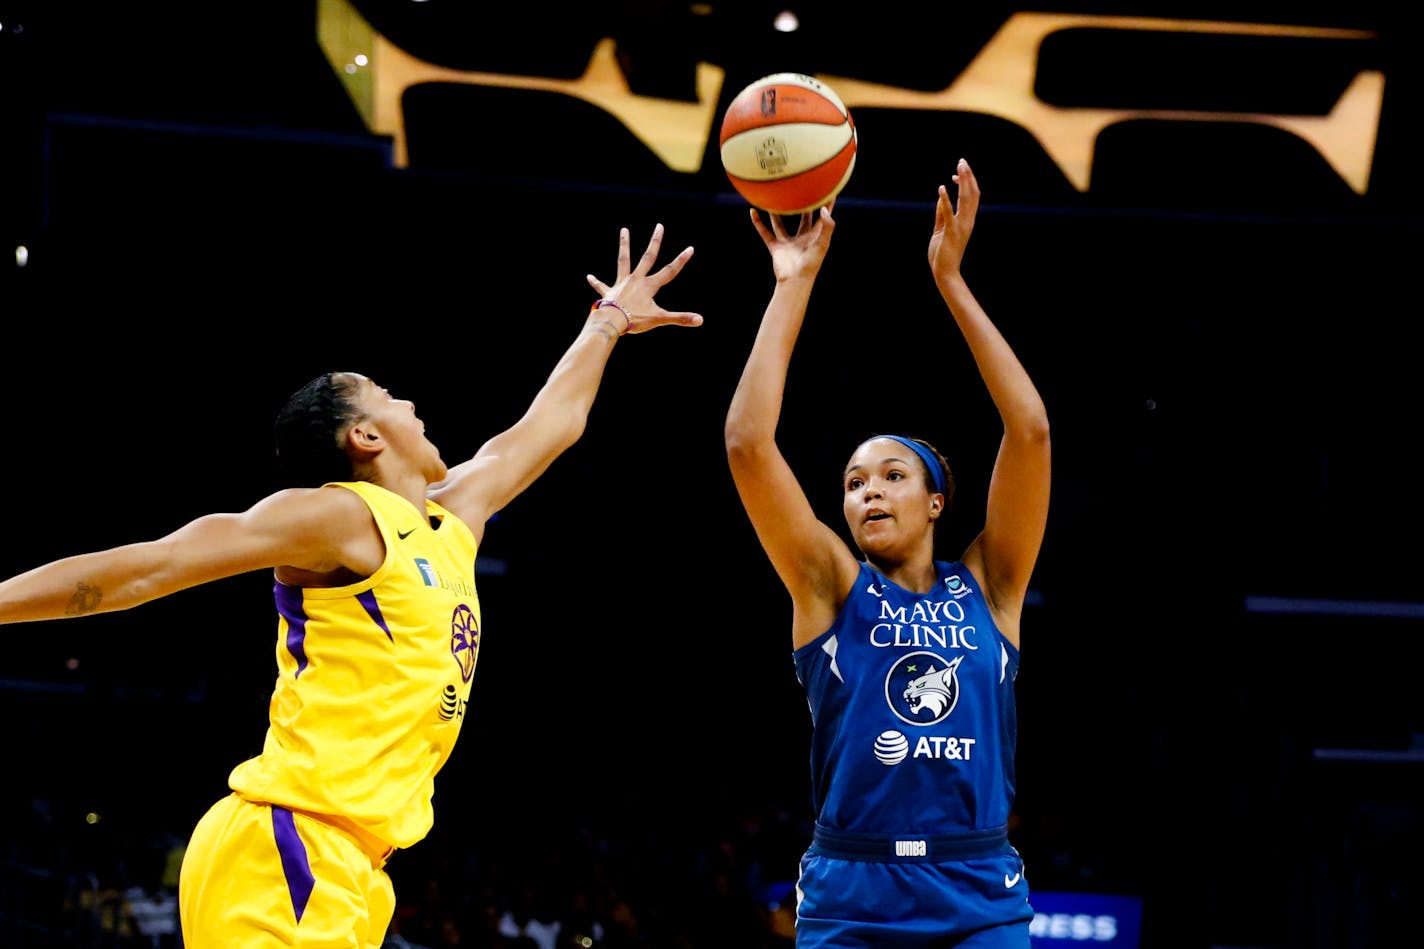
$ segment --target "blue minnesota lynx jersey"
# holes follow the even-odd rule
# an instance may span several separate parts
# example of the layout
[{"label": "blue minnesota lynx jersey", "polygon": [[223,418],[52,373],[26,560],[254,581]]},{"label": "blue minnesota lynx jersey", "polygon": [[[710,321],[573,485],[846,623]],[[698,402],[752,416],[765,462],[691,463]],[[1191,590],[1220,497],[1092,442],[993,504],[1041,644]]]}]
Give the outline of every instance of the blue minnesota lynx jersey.
[{"label": "blue minnesota lynx jersey", "polygon": [[817,821],[828,828],[865,833],[947,835],[1006,826],[1013,800],[1016,718],[1013,688],[1020,654],[998,631],[974,577],[962,563],[936,562],[936,584],[929,593],[916,593],[895,585],[864,563],[842,610],[829,630],[794,653],[796,673],[807,694],[814,726],[811,743],[812,788]]}]

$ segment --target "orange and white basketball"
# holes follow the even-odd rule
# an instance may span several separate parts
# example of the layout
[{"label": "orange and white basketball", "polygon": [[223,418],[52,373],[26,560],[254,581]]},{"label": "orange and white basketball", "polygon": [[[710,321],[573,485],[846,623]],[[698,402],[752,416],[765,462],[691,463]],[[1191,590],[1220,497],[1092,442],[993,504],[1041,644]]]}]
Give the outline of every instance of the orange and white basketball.
[{"label": "orange and white basketball", "polygon": [[808,75],[787,72],[768,75],[748,85],[732,99],[723,117],[719,141],[722,164],[733,187],[753,206],[772,213],[788,215],[814,210],[833,200],[847,184],[855,165],[859,139],[853,121],[843,101],[828,85]]}]

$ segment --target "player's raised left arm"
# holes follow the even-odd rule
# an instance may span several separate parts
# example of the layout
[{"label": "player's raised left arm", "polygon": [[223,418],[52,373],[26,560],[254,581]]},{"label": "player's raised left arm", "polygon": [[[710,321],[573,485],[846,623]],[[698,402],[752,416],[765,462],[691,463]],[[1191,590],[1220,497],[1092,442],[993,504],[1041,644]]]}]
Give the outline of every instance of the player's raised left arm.
[{"label": "player's raised left arm", "polygon": [[953,179],[958,184],[958,207],[951,204],[947,189],[941,186],[936,206],[935,224],[929,247],[929,260],[936,284],[964,337],[1005,427],[989,486],[984,529],[965,555],[966,562],[979,566],[988,597],[998,611],[1016,623],[1042,543],[1046,527],[1050,485],[1050,436],[1046,406],[1033,382],[1013,350],[972,293],[961,272],[962,259],[978,211],[980,188],[967,162],[961,159]]}]

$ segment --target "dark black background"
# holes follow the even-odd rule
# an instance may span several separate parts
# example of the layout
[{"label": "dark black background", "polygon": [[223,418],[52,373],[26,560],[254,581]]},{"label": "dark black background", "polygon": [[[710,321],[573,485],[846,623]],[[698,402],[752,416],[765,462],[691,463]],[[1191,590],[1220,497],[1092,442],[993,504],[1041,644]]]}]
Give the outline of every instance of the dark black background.
[{"label": "dark black background", "polygon": [[[1360,68],[1386,72],[1385,102],[1368,193],[1356,196],[1306,142],[1261,125],[1132,121],[1102,133],[1090,191],[1078,194],[1021,127],[978,113],[858,111],[861,160],[836,209],[837,231],[791,370],[780,440],[818,509],[839,527],[837,473],[856,442],[876,430],[921,433],[946,451],[962,489],[942,553],[955,556],[979,525],[998,421],[924,263],[935,193],[962,154],[976,166],[984,201],[965,267],[973,287],[1040,387],[1053,421],[1055,483],[1049,527],[1022,630],[1018,816],[1029,874],[1039,886],[1143,895],[1150,945],[1334,946],[1395,932],[1420,876],[1401,856],[1420,839],[1417,766],[1322,764],[1315,748],[1405,749],[1421,734],[1417,346],[1420,231],[1418,34],[1404,12],[1201,4],[1054,6],[1076,12],[1293,23],[1377,31],[1368,42],[1220,44],[1090,35],[1044,44],[1039,97],[1059,104],[1312,113]],[[431,86],[406,98],[411,167],[391,167],[388,139],[368,133],[315,43],[313,3],[0,4],[5,244],[30,248],[26,268],[3,262],[9,492],[0,574],[68,554],[158,536],[207,511],[244,509],[273,487],[269,422],[290,391],[325,369],[359,369],[414,403],[450,462],[516,419],[584,320],[588,272],[611,278],[619,226],[641,247],[657,221],[667,226],[664,259],[691,243],[696,256],[659,302],[704,313],[706,323],[620,342],[583,439],[487,530],[483,652],[462,742],[438,782],[436,831],[444,847],[568,819],[697,825],[747,808],[805,809],[808,715],[789,660],[789,603],[739,508],[722,453],[721,420],[772,285],[765,253],[710,147],[699,173],[674,174],[595,107],[543,93]],[[9,805],[48,796],[63,822],[89,811],[186,833],[239,761],[260,749],[273,670],[270,578],[253,574],[194,589],[128,613],[9,628],[3,667]],[[597,37],[615,35],[634,92],[686,98],[698,59],[724,67],[723,101],[756,76],[789,69],[933,90],[948,85],[1012,8],[809,9],[800,36],[774,35],[762,3],[694,15],[675,4],[566,5],[489,13],[431,4],[362,3],[369,18],[414,54],[464,69],[576,77]],[[1259,597],[1355,604],[1358,612],[1274,614],[1247,609]]]}]

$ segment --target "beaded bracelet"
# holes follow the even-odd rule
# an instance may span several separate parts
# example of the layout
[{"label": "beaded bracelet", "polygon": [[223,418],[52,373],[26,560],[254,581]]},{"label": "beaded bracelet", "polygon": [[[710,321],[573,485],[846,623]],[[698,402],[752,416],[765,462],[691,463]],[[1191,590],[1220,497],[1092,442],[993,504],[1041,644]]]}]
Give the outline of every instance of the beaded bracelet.
[{"label": "beaded bracelet", "polygon": [[610,306],[615,308],[620,311],[625,318],[625,328],[619,335],[623,335],[627,333],[631,327],[631,316],[625,308],[616,300],[609,298],[605,298],[594,302],[591,307],[590,312],[591,313],[605,306]]}]

